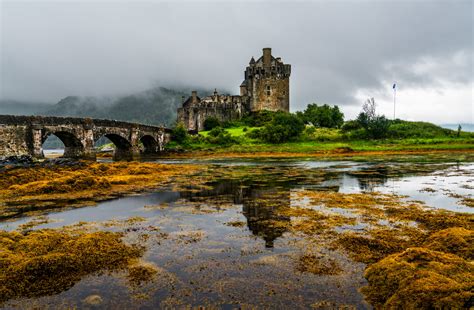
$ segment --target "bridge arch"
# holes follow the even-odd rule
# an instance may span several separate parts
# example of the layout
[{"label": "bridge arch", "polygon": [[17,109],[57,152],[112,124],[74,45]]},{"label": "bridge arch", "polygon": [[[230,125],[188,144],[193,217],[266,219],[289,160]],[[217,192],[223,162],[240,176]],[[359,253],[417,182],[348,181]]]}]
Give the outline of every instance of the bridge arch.
[{"label": "bridge arch", "polygon": [[158,142],[153,136],[149,135],[143,135],[140,139],[140,141],[143,145],[143,152],[148,154],[152,153],[156,153],[159,149],[159,145]]},{"label": "bridge arch", "polygon": [[100,138],[105,137],[113,143],[115,147],[114,155],[114,159],[130,159],[132,156],[132,152],[133,146],[131,142],[125,137],[122,134],[118,133],[104,133],[106,134],[99,135],[95,137],[94,142],[97,142]]},{"label": "bridge arch", "polygon": [[79,138],[73,133],[68,131],[62,130],[46,130],[42,136],[41,143],[42,145],[49,136],[53,135],[60,139],[64,146],[64,152],[63,157],[73,158],[82,156],[84,152],[84,146],[81,142]]}]

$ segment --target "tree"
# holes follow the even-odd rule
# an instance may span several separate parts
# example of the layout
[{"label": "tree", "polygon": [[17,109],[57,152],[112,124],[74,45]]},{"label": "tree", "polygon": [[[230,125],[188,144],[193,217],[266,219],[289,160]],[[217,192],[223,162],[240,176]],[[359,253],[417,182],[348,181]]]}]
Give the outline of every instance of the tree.
[{"label": "tree", "polygon": [[171,136],[172,136],[172,140],[178,143],[179,144],[185,144],[189,139],[189,135],[187,130],[182,123],[178,123],[174,129],[173,130]]},{"label": "tree", "polygon": [[369,136],[375,139],[382,138],[386,136],[391,122],[382,115],[376,115],[376,104],[373,98],[369,98],[362,108],[362,112],[358,115],[357,121],[366,131]]},{"label": "tree", "polygon": [[338,106],[332,107],[326,104],[319,106],[314,103],[308,105],[304,112],[298,112],[297,116],[301,117],[305,123],[310,123],[317,127],[335,128],[339,128],[343,124],[344,120],[344,114],[340,111]]},{"label": "tree", "polygon": [[288,113],[280,112],[276,113],[272,121],[266,125],[259,133],[260,137],[265,141],[271,143],[279,143],[286,142],[290,140],[299,136],[303,131],[305,127],[304,123],[298,116]]},{"label": "tree", "polygon": [[213,128],[221,126],[221,124],[219,120],[215,117],[208,117],[204,122],[204,130],[209,131],[207,130],[212,130]]}]

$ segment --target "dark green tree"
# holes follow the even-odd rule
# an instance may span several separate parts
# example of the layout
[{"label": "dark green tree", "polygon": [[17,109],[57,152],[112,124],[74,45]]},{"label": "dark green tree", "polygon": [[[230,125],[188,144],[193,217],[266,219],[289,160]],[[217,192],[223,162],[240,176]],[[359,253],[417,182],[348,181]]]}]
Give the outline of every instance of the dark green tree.
[{"label": "dark green tree", "polygon": [[310,123],[317,127],[336,128],[341,127],[344,122],[344,114],[340,111],[338,106],[332,107],[326,104],[319,106],[315,103],[313,103],[308,105],[304,112],[297,113],[298,116],[303,119],[304,123]]},{"label": "dark green tree", "polygon": [[259,134],[261,139],[267,142],[272,143],[281,143],[286,142],[299,136],[303,131],[305,127],[304,122],[297,116],[293,114],[283,112],[275,113],[273,120],[269,123],[261,130]]},{"label": "dark green tree", "polygon": [[179,144],[184,144],[188,142],[189,140],[189,135],[187,130],[182,123],[178,123],[173,130],[171,136],[172,136],[172,140]]},{"label": "dark green tree", "polygon": [[204,122],[204,130],[209,131],[207,130],[212,130],[213,128],[221,126],[221,122],[215,117],[208,117]]}]

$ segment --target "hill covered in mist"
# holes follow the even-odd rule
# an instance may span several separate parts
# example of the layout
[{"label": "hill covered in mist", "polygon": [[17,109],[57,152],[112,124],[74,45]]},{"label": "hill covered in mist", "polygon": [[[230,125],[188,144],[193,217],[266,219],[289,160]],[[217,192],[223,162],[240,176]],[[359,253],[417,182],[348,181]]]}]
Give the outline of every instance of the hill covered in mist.
[{"label": "hill covered in mist", "polygon": [[[59,116],[86,117],[119,120],[147,124],[171,126],[176,121],[177,115],[177,108],[181,106],[182,101],[182,97],[188,98],[191,93],[191,88],[186,88],[174,89],[162,87],[157,87],[145,91],[115,98],[111,97],[91,97],[69,96],[62,99],[56,104],[21,102],[9,100],[0,101],[0,114],[27,115],[44,115]],[[211,90],[198,89],[198,94],[201,96],[212,94]]]}]

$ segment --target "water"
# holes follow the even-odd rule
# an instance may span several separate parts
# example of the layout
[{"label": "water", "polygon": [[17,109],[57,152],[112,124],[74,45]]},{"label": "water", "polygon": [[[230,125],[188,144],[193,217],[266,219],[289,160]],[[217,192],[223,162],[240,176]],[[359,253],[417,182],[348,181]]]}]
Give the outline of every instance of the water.
[{"label": "water", "polygon": [[[246,305],[279,308],[306,308],[310,306],[326,306],[331,308],[349,304],[359,309],[370,308],[359,291],[366,282],[363,276],[365,265],[351,260],[345,255],[332,249],[324,238],[314,241],[292,230],[295,219],[279,212],[292,207],[305,205],[328,214],[340,214],[347,217],[358,217],[357,213],[343,206],[328,208],[300,195],[308,190],[326,191],[338,193],[362,193],[379,192],[406,196],[403,200],[419,200],[429,208],[440,208],[455,212],[473,213],[474,209],[462,204],[462,198],[473,197],[474,167],[473,162],[381,162],[377,160],[349,160],[325,161],[280,159],[282,160],[225,160],[219,161],[159,160],[163,163],[199,163],[221,172],[208,189],[199,191],[162,191],[121,198],[100,203],[95,206],[46,213],[49,222],[33,228],[57,228],[82,222],[96,222],[100,229],[127,232],[126,240],[133,242],[147,235],[143,243],[148,248],[143,260],[156,264],[160,269],[159,279],[154,283],[131,289],[127,286],[123,273],[90,275],[82,279],[70,289],[54,296],[46,296],[33,299],[10,301],[6,306],[71,307],[85,307],[84,297],[98,293],[103,299],[102,307],[117,308],[132,308],[181,307],[185,305],[230,308]],[[297,263],[302,254],[309,251],[315,252],[327,258],[336,260],[343,271],[337,275],[321,275],[298,271]],[[13,230],[30,221],[32,216],[0,222],[0,229]],[[336,231],[361,231],[371,224],[361,221],[356,224],[336,226]],[[132,217],[143,217],[144,221],[133,223],[120,222]],[[144,294],[147,298],[136,298]]]},{"label": "water", "polygon": [[64,153],[64,149],[43,149],[43,153],[46,158],[53,158],[62,156]]}]

